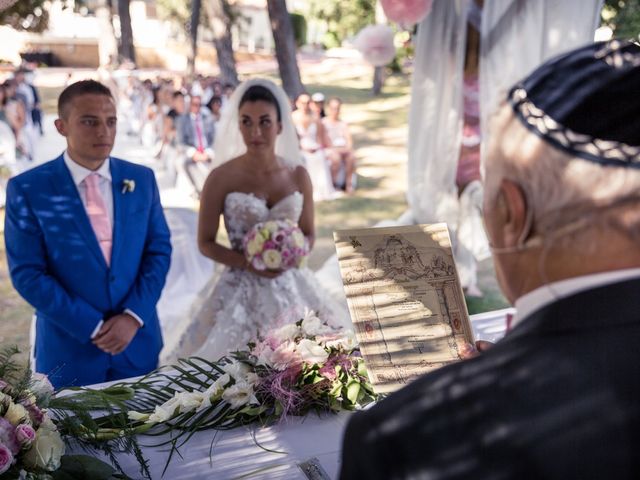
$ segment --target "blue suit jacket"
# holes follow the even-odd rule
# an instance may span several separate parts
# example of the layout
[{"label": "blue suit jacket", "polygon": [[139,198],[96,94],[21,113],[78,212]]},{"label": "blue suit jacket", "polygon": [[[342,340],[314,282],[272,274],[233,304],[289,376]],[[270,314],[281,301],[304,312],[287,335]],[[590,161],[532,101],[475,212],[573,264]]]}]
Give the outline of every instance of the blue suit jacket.
[{"label": "blue suit jacket", "polygon": [[[26,172],[10,180],[7,189],[5,228],[5,242],[11,277],[15,288],[36,310],[36,370],[51,375],[55,386],[92,383],[104,380],[103,374],[115,360],[130,366],[132,374],[155,368],[162,341],[156,306],[169,268],[171,249],[169,230],[163,213],[153,172],[145,167],[114,158],[110,159],[113,190],[114,221],[111,266],[107,265],[69,170],[61,157]],[[145,322],[123,353],[112,357],[93,345],[90,338],[99,321],[130,308]],[[122,193],[124,179],[135,181],[135,191]]]}]

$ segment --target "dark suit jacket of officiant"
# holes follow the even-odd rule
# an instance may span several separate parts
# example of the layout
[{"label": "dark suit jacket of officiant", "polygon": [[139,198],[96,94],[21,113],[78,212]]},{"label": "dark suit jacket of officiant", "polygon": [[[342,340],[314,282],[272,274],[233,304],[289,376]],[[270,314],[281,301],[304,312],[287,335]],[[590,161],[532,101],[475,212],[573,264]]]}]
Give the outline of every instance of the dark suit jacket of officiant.
[{"label": "dark suit jacket of officiant", "polygon": [[449,366],[424,376],[367,411],[355,414],[348,425],[344,440],[341,479],[470,479],[640,479],[640,278],[579,293],[542,308],[517,326],[490,350],[473,359]]}]

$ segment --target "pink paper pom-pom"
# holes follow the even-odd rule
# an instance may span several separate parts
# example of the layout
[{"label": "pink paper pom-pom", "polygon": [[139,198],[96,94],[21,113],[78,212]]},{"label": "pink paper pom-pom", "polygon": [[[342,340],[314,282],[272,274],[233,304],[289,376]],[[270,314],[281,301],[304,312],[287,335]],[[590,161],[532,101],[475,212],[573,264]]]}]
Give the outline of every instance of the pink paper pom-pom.
[{"label": "pink paper pom-pom", "polygon": [[406,28],[422,21],[430,11],[432,7],[433,0],[379,0],[388,19],[401,25]]},{"label": "pink paper pom-pom", "polygon": [[393,41],[394,33],[390,26],[382,25],[369,25],[361,30],[357,35],[354,44],[366,60],[374,66],[384,66],[390,63],[395,56],[396,51]]}]

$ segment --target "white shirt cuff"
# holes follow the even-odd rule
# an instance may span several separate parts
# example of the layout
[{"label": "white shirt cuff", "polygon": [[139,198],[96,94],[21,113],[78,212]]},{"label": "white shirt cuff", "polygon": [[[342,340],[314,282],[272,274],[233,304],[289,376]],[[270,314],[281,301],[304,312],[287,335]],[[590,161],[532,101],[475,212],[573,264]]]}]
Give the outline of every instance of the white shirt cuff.
[{"label": "white shirt cuff", "polygon": [[[141,328],[145,325],[143,321],[136,313],[129,309],[124,309],[126,310],[122,313],[128,314],[134,318],[139,324]],[[103,325],[104,324],[104,320],[100,320],[99,322],[93,331],[90,338],[94,339]]]},{"label": "white shirt cuff", "polygon": [[144,326],[144,322],[136,313],[129,309],[125,309],[123,313],[128,314],[134,318],[139,324],[141,328]]},{"label": "white shirt cuff", "polygon": [[104,320],[100,320],[99,322],[93,331],[90,338],[93,339],[95,338],[98,333],[100,329],[103,325],[104,324]]}]

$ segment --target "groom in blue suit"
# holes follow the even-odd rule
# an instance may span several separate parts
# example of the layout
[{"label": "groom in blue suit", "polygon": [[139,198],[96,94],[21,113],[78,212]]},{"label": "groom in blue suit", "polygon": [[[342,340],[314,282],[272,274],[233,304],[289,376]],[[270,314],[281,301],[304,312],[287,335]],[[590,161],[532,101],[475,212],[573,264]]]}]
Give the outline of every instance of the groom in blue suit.
[{"label": "groom in blue suit", "polygon": [[89,80],[72,84],[63,91],[58,101],[58,118],[55,123],[58,132],[66,138],[67,148],[60,157],[11,179],[7,188],[5,239],[10,273],[15,289],[36,309],[35,371],[48,374],[55,387],[90,384],[145,374],[156,368],[162,340],[156,308],[170,263],[170,234],[163,213],[153,172],[148,168],[110,157],[116,134],[116,112],[114,100],[108,88],[97,82]]}]

